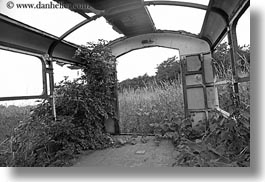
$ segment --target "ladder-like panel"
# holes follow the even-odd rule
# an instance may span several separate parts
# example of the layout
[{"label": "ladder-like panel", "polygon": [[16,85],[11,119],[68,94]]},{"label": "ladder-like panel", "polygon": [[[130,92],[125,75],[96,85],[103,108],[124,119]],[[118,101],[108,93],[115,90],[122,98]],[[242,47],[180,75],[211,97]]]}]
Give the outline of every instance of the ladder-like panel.
[{"label": "ladder-like panel", "polygon": [[194,119],[192,124],[193,128],[204,126],[207,126],[207,122],[205,122],[209,117],[210,111],[219,106],[218,98],[217,89],[214,84],[215,82],[215,78],[212,65],[212,58],[210,53],[206,53],[202,54],[199,54],[182,56],[181,59],[182,74],[183,92],[184,98],[185,116]]}]

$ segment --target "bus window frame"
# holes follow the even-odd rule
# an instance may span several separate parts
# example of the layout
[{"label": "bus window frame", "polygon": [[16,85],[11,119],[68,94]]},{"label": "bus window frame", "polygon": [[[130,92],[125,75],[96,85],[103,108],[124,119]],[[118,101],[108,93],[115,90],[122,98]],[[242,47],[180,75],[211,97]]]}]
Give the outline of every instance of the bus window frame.
[{"label": "bus window frame", "polygon": [[46,66],[47,64],[44,56],[41,54],[34,53],[17,49],[5,47],[4,46],[0,46],[0,50],[3,50],[17,53],[26,55],[31,56],[38,58],[41,62],[42,70],[42,93],[39,95],[27,95],[15,96],[1,97],[0,95],[0,101],[4,101],[19,100],[36,99],[47,99],[49,96],[47,86],[48,85],[47,80],[47,73],[49,73],[49,72]]}]

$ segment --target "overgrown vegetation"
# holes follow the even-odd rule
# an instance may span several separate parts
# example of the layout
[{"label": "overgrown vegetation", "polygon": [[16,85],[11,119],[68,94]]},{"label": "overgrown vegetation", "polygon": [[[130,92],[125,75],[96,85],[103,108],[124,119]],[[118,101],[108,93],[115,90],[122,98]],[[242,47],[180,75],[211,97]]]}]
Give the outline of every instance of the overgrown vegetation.
[{"label": "overgrown vegetation", "polygon": [[[231,80],[232,76],[232,70],[230,50],[229,46],[227,42],[224,42],[219,45],[213,55],[213,66],[215,70],[218,80]],[[238,47],[237,53],[238,59],[236,62],[237,74],[241,77],[247,76],[250,72],[250,47],[249,45],[246,45]]]},{"label": "overgrown vegetation", "polygon": [[31,109],[32,109],[32,106],[20,106],[10,105],[8,106],[0,105],[0,143],[6,139],[6,138],[10,138],[11,135],[13,135],[13,131],[15,126],[17,126],[19,122],[25,120],[29,114]]},{"label": "overgrown vegetation", "polygon": [[[217,112],[209,119],[209,128],[200,136],[193,135],[193,130],[191,127],[191,123],[189,119],[182,121],[177,130],[179,135],[172,140],[177,143],[175,149],[179,151],[179,155],[176,160],[175,166],[220,167],[250,167],[250,83],[239,83],[239,90],[240,102],[238,106],[236,101],[237,96],[233,91],[230,51],[226,42],[218,46],[217,51],[213,56],[214,58],[214,67],[218,77],[218,80],[224,80],[228,81],[228,84],[219,87],[219,93],[220,107],[231,113],[229,117],[225,118],[221,113]],[[248,46],[239,47],[237,54],[239,58],[236,63],[238,77],[243,77],[250,74],[250,47]]]},{"label": "overgrown vegetation", "polygon": [[10,105],[8,106],[0,105],[0,155],[0,166],[6,166],[6,163],[11,160],[10,149],[10,144],[11,139],[14,134],[14,130],[17,125],[22,121],[27,119],[29,115],[32,108],[32,106],[18,106]]},{"label": "overgrown vegetation", "polygon": [[173,166],[198,167],[250,167],[250,115],[248,109],[244,105],[240,105],[240,108],[233,105],[234,109],[229,118],[225,118],[218,110],[209,120],[209,128],[203,133],[199,134],[194,131],[191,125],[191,121],[189,118],[181,121],[180,120],[174,123],[170,123],[169,122],[166,132],[173,126],[177,129],[174,132],[170,131],[170,135],[165,135],[170,137],[173,141],[179,154]]},{"label": "overgrown vegetation", "polygon": [[73,81],[65,80],[61,81],[56,87],[56,102],[57,118],[55,121],[52,115],[51,105],[47,102],[38,105],[28,119],[21,122],[14,130],[14,134],[9,141],[8,150],[1,154],[1,166],[66,166],[70,165],[70,160],[77,154],[83,150],[92,149],[101,149],[109,146],[111,141],[109,135],[104,132],[104,121],[109,117],[113,117],[113,103],[114,99],[112,95],[116,81],[114,76],[115,74],[115,59],[111,54],[110,50],[105,46],[107,42],[100,40],[98,44],[90,43],[86,46],[82,47],[77,51],[76,55],[83,59],[87,63],[87,67],[82,68],[85,74],[79,78]]}]

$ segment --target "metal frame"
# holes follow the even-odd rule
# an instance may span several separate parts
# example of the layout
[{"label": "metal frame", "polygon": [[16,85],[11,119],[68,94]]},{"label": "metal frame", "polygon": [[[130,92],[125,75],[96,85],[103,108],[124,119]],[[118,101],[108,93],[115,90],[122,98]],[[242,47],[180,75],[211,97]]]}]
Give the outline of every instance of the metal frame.
[{"label": "metal frame", "polygon": [[[205,20],[202,26],[201,31],[205,28],[206,19],[209,15],[210,12],[214,12],[218,14],[224,19],[228,26],[229,25],[233,22],[233,21],[244,13],[245,9],[247,9],[248,8],[250,4],[250,0],[246,1],[242,5],[233,16],[229,20],[229,16],[220,8],[212,7],[213,0],[212,2],[211,0],[208,6],[200,4],[194,3],[185,2],[177,1],[163,1],[159,0],[157,1],[144,1],[142,2],[142,6],[158,5],[163,5],[178,6],[194,8],[198,9],[207,10],[207,12],[204,20]],[[99,17],[102,16],[108,15],[108,13],[115,13],[115,10],[119,11],[117,12],[128,10],[128,6],[124,9],[119,6],[117,7],[109,9],[106,11],[100,10],[102,11],[97,11],[95,16],[91,17],[85,16],[84,17],[89,18],[87,19],[74,26],[63,34],[60,38],[54,41],[50,46],[48,52],[49,55],[52,56],[53,51],[58,44],[59,43],[67,36],[82,26]],[[227,33],[227,28],[223,30],[223,31],[220,35],[215,43],[213,43],[206,37],[200,36],[200,38],[208,42],[212,49],[214,49]],[[136,8],[133,2],[129,4],[134,5],[132,8]],[[83,15],[81,11],[76,11],[83,16]],[[13,22],[14,24],[18,24],[17,22]],[[40,32],[45,35],[44,32]],[[92,6],[90,8],[94,9]],[[122,5],[123,8],[125,6],[123,5]],[[139,6],[138,4],[137,7]],[[90,11],[93,12],[95,11]]]},{"label": "metal frame", "polygon": [[[58,37],[55,36],[38,29],[30,26],[18,21],[11,18],[0,13],[0,23],[6,24],[7,26],[11,26],[10,28],[14,29],[15,34],[16,33],[20,33],[18,36],[18,43],[14,43],[16,40],[13,35],[7,35],[6,39],[11,39],[11,42],[6,42],[0,41],[0,46],[10,48],[23,51],[41,55],[47,54],[49,46],[54,42],[58,40]],[[59,54],[54,56],[53,57],[57,59],[61,59],[73,64],[78,63],[76,64],[80,64],[82,63],[79,59],[74,59],[72,55],[70,56],[66,54],[66,56],[59,56],[64,54],[66,53],[62,51],[62,48],[69,50],[72,52],[78,48],[78,46],[72,43],[62,40],[61,39],[60,44],[58,44],[59,48],[60,49],[54,53]],[[36,39],[50,45],[46,47],[45,43],[44,46],[34,45],[36,42],[31,43],[30,41],[26,43],[28,44],[32,44],[32,45],[26,46],[22,44],[22,41],[27,41],[24,37],[23,39],[23,34],[30,35],[32,35],[32,37],[29,37],[29,41],[33,36]]]},{"label": "metal frame", "polygon": [[[37,58],[41,61],[42,69],[42,81],[43,85],[42,88],[42,94],[38,95],[18,96],[0,97],[0,101],[22,100],[33,99],[46,99],[50,102],[52,106],[52,110],[54,118],[55,120],[56,118],[55,102],[54,93],[54,80],[53,69],[52,60],[48,55],[44,56],[40,54],[30,52],[22,50],[0,46],[0,50],[4,50],[22,54],[32,56]],[[49,78],[49,84],[47,78],[47,77],[47,73]],[[49,94],[48,91],[48,84],[49,86]]]},{"label": "metal frame", "polygon": [[[113,55],[117,57],[119,57],[131,51],[144,48],[151,47],[161,47],[177,49],[181,51],[181,55],[193,54],[197,54],[209,52],[210,50],[209,44],[205,41],[201,39],[194,35],[186,34],[180,33],[182,32],[168,31],[162,32],[152,33],[126,38],[119,38],[109,43],[108,45],[112,50]],[[188,47],[183,45],[190,43],[192,45]],[[147,42],[148,43],[143,43],[143,42]]]},{"label": "metal frame", "polygon": [[205,109],[207,110],[209,109],[208,104],[208,100],[206,87],[207,85],[205,77],[205,71],[204,58],[203,54],[200,54],[199,57],[201,62],[202,68],[201,72],[202,76],[202,85],[204,93],[204,99]]},{"label": "metal frame", "polygon": [[236,95],[235,96],[236,100],[235,101],[236,106],[239,106],[240,102],[239,89],[239,82],[246,82],[250,81],[250,77],[240,78],[238,77],[237,73],[236,62],[239,58],[238,53],[237,55],[238,50],[237,31],[236,33],[237,24],[239,20],[244,13],[248,8],[250,4],[250,1],[248,1],[241,7],[241,11],[236,16],[232,18],[231,24],[229,24],[228,31],[228,42],[230,46],[230,52],[232,71],[233,76],[232,78],[234,83],[233,84],[233,88]]},{"label": "metal frame", "polygon": [[52,56],[54,50],[57,45],[66,37],[72,33],[76,30],[88,23],[101,17],[103,15],[96,15],[79,23],[71,28],[62,35],[49,46],[48,52],[49,56]]},{"label": "metal frame", "polygon": [[[226,15],[227,16],[230,17],[226,14],[224,17],[225,22],[226,20],[227,26],[221,33],[215,42],[211,47],[212,51],[216,50],[215,49],[220,43],[228,33],[231,25],[235,22],[237,22],[249,7],[250,5],[250,0],[247,0],[234,15],[234,16],[227,19]],[[204,25],[203,26],[204,28]]]},{"label": "metal frame", "polygon": [[116,63],[115,65],[115,72],[114,74],[116,82],[115,84],[114,91],[114,96],[116,99],[115,105],[116,109],[116,114],[117,120],[113,121],[115,122],[114,124],[115,134],[120,134],[120,128],[119,121],[120,115],[119,104],[118,89],[117,74]]},{"label": "metal frame", "polygon": [[144,1],[143,4],[147,6],[154,5],[163,5],[178,6],[193,8],[204,10],[207,10],[208,6],[200,4],[194,3],[185,2],[177,1],[164,1],[159,0],[155,1]]},{"label": "metal frame", "polygon": [[52,57],[51,57],[48,55],[45,56],[47,68],[46,69],[46,74],[50,75],[49,76],[49,90],[50,92],[48,94],[49,98],[48,96],[49,102],[51,103],[52,109],[52,113],[55,121],[57,119],[55,103],[54,88],[54,78],[53,65],[53,61]]},{"label": "metal frame", "polygon": [[185,118],[188,118],[189,115],[188,110],[188,103],[187,94],[185,94],[187,89],[186,80],[186,72],[187,74],[186,66],[187,68],[186,64],[187,64],[186,60],[186,56],[181,56],[180,60],[181,66],[182,79],[181,77],[182,82],[183,96],[184,108]]},{"label": "metal frame", "polygon": [[[53,62],[52,64],[54,58],[55,59],[60,60],[60,58],[54,57],[53,59],[53,52],[56,47],[59,43],[63,41],[64,38],[82,26],[102,16],[101,14],[92,17],[81,22],[74,26],[63,34],[63,35],[58,38],[54,36],[42,31],[29,26],[17,21],[16,21],[4,16],[1,16],[2,19],[11,24],[30,31],[35,32],[42,35],[43,36],[54,40],[49,47],[47,51],[48,54],[46,55],[45,56],[43,52],[39,52],[35,50],[24,47],[11,44],[3,42],[1,42],[0,49],[11,51],[37,57],[38,58],[39,58],[42,64],[42,74],[43,90],[41,95],[19,96],[4,97],[0,97],[0,101],[20,100],[29,99],[48,99],[52,106],[52,111],[54,119],[56,120],[56,110],[55,106],[54,87]],[[49,78],[49,84],[47,78],[47,77],[47,73]],[[71,44],[69,43],[64,41],[64,43]],[[49,86],[49,94],[48,91],[48,84]]]},{"label": "metal frame", "polygon": [[[201,4],[185,2],[177,1],[163,1],[159,0],[157,1],[143,1],[144,5],[148,6],[153,5],[163,5],[174,6],[178,6],[192,8],[204,10],[208,11],[206,10],[208,10],[208,6],[203,5]],[[210,46],[211,48],[212,46],[212,42],[206,37],[200,36],[199,38],[207,42]],[[202,30],[203,26],[203,24],[201,28]],[[217,13],[219,13],[218,11]]]},{"label": "metal frame", "polygon": [[237,21],[230,26],[228,34],[228,39],[230,47],[231,67],[232,65],[232,78],[234,82],[233,84],[235,95],[236,93],[235,99],[236,97],[236,106],[238,106],[240,101],[239,94],[238,76],[237,73],[236,62],[238,59],[237,50],[238,52],[238,46],[236,30],[236,25]]},{"label": "metal frame", "polygon": [[14,96],[4,97],[0,97],[0,101],[20,100],[33,99],[37,99],[39,98],[46,99],[48,98],[47,83],[47,79],[46,72],[47,74],[46,67],[46,62],[43,56],[42,55],[30,52],[19,50],[11,48],[7,48],[2,46],[0,46],[0,50],[4,50],[9,51],[26,55],[33,56],[37,58],[41,61],[42,67],[42,84],[43,82],[42,94],[38,95],[24,96]]},{"label": "metal frame", "polygon": [[[181,65],[182,79],[183,93],[184,105],[185,117],[187,118],[189,117],[191,113],[200,113],[204,112],[205,113],[206,125],[206,130],[209,126],[209,124],[208,120],[209,116],[209,112],[216,110],[212,108],[209,108],[208,101],[207,88],[210,87],[216,86],[215,82],[207,83],[206,81],[205,72],[204,55],[208,55],[212,53],[211,52],[207,52],[205,53],[200,54],[196,54],[186,55],[181,57]],[[200,109],[189,109],[188,104],[188,100],[187,89],[191,89],[192,88],[202,88],[203,90],[204,104],[204,108]],[[200,70],[196,71],[188,71],[187,68],[187,57],[191,57],[189,56],[198,56],[198,58],[201,64],[201,66]],[[186,80],[186,76],[193,75],[197,75],[195,74],[200,74],[202,77],[202,83],[200,84],[187,85]]]}]

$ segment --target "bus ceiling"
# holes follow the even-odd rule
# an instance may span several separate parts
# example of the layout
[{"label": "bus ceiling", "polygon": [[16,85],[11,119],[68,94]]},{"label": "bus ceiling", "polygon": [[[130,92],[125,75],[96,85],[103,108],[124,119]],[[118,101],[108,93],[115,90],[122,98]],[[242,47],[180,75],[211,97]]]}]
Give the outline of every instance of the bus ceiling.
[{"label": "bus ceiling", "polygon": [[[115,0],[80,0],[76,1],[72,0],[54,0],[58,3],[64,4],[65,3],[76,5],[81,3],[87,5],[86,8],[74,9],[70,9],[82,15],[92,14],[95,16],[84,16],[87,18],[71,28],[59,37],[48,33],[26,24],[1,13],[0,14],[0,49],[12,49],[25,51],[43,55],[48,54],[53,58],[77,65],[84,64],[83,61],[73,56],[78,45],[64,40],[64,38],[79,28],[86,24],[96,20],[100,17],[104,17],[113,28],[113,31],[123,34],[124,38],[147,35],[153,33],[165,33],[165,31],[158,30],[148,9],[149,6],[160,6],[185,7],[197,9],[205,11],[205,15],[199,33],[195,35],[184,31],[177,31],[180,35],[185,32],[183,36],[189,36],[198,38],[207,42],[212,52],[215,48],[226,35],[230,28],[234,26],[242,15],[250,5],[250,0],[209,0],[208,5],[202,4],[197,4],[193,2],[154,0]],[[175,34],[177,32],[173,30],[165,30],[169,33]],[[115,40],[116,42],[120,40]]]}]

